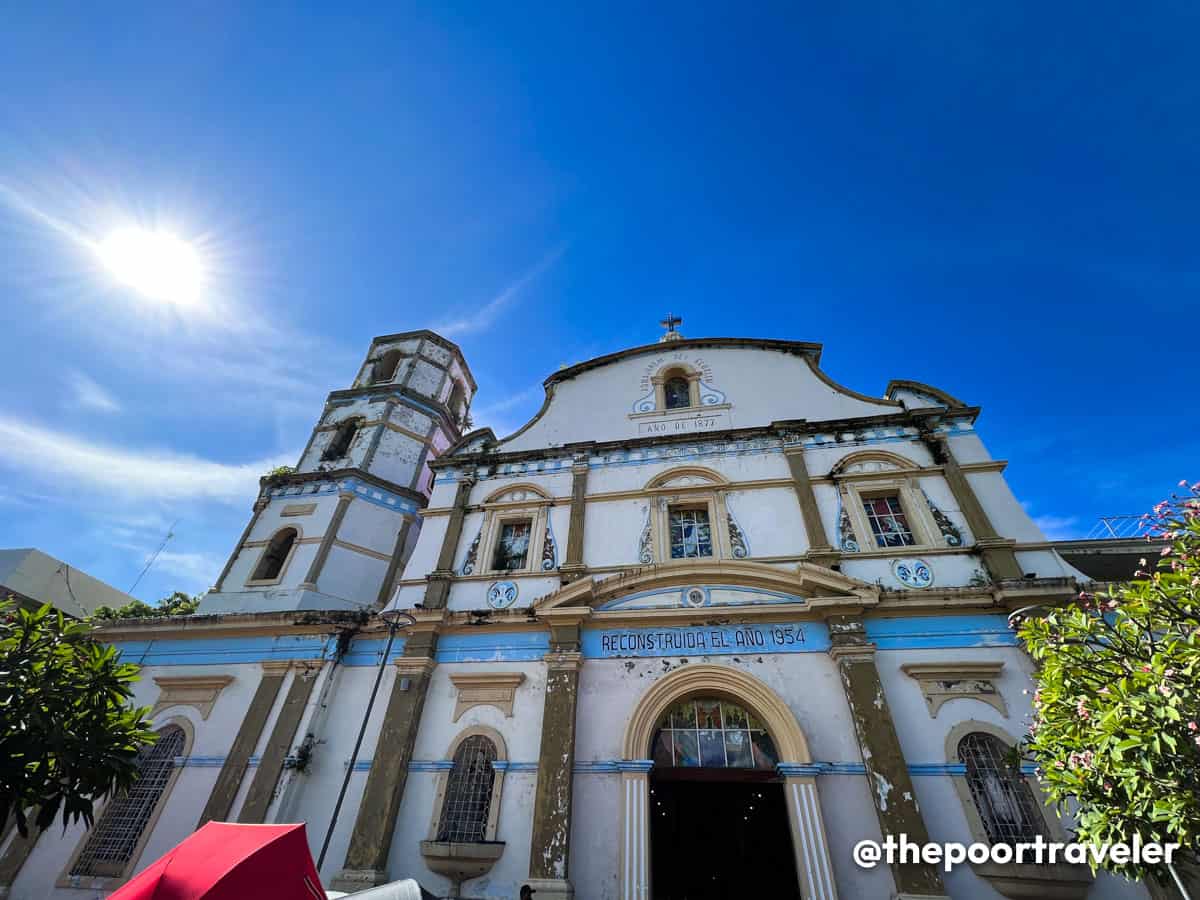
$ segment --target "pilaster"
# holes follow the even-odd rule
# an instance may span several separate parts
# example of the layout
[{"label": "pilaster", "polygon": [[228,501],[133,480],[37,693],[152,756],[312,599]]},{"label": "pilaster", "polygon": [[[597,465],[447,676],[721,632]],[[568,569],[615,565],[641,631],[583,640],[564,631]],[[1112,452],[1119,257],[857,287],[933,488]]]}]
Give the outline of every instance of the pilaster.
[{"label": "pilaster", "polygon": [[[849,706],[881,832],[884,836],[904,834],[912,843],[928,843],[928,832],[918,805],[908,769],[875,663],[875,646],[867,641],[862,621],[838,615],[829,620],[831,640],[830,656],[836,661]],[[894,863],[891,868],[898,894],[942,898],[945,894],[939,870],[933,865]]]},{"label": "pilaster", "polygon": [[338,502],[317,552],[300,587],[312,590],[317,590],[318,579],[334,543],[342,522],[355,495],[350,492],[340,492]]},{"label": "pilaster", "polygon": [[427,584],[423,604],[426,609],[442,609],[446,605],[453,576],[453,566],[454,558],[462,533],[466,508],[475,479],[465,475],[458,481],[454,502],[448,517],[446,529],[435,570],[427,576]]},{"label": "pilaster", "polygon": [[791,441],[785,436],[784,454],[792,480],[793,488],[799,503],[809,543],[809,549],[806,554],[807,560],[817,565],[830,566],[839,559],[839,554],[829,542],[823,523],[804,457],[804,446],[797,440]]},{"label": "pilaster", "polygon": [[965,474],[961,469],[944,435],[926,429],[922,430],[922,438],[930,450],[936,462],[942,465],[945,479],[971,531],[986,568],[995,580],[1018,579],[1023,575],[1012,548],[1016,541],[1001,537],[996,531]]},{"label": "pilaster", "polygon": [[0,900],[8,897],[10,888],[33,849],[42,832],[36,829],[30,821],[28,835],[15,834],[0,859]]},{"label": "pilaster", "polygon": [[263,665],[263,675],[223,764],[211,794],[197,825],[199,827],[212,820],[227,821],[252,754],[275,702],[287,670],[268,663]]},{"label": "pilaster", "polygon": [[582,451],[575,454],[572,466],[572,498],[566,557],[560,571],[564,583],[571,581],[587,573],[583,558],[586,517],[586,498],[589,469],[589,451]]},{"label": "pilaster", "polygon": [[296,732],[312,691],[320,664],[300,661],[263,662],[264,677],[276,675],[281,678],[288,668],[293,668],[293,678],[255,773],[238,818],[238,822],[259,824],[264,822],[286,758],[295,740]]},{"label": "pilaster", "polygon": [[837,891],[815,779],[820,770],[817,765],[785,762],[778,764],[777,769],[784,778],[783,789],[792,836],[792,843],[797,874],[804,900],[837,900]]},{"label": "pilaster", "polygon": [[395,580],[403,564],[403,554],[408,541],[408,537],[414,520],[413,516],[405,514],[403,516],[391,557],[376,599],[376,606],[381,609],[387,606]]},{"label": "pilaster", "polygon": [[434,616],[427,613],[418,615],[418,624],[407,628],[403,655],[395,660],[396,674],[353,830],[343,869],[332,881],[332,889],[353,892],[389,882],[388,858],[430,680],[434,669],[437,636],[444,613]]},{"label": "pilaster", "polygon": [[556,898],[569,898],[574,894],[569,879],[569,864],[573,774],[579,671],[583,662],[580,650],[580,624],[591,612],[590,608],[559,608],[551,611],[551,651],[546,654],[547,676],[531,843],[529,883],[538,892]]},{"label": "pilaster", "polygon": [[616,763],[621,776],[621,815],[620,890],[619,894],[620,900],[647,900],[650,896],[650,871],[648,858],[649,840],[649,795],[648,780],[653,764],[653,760],[623,760]]}]

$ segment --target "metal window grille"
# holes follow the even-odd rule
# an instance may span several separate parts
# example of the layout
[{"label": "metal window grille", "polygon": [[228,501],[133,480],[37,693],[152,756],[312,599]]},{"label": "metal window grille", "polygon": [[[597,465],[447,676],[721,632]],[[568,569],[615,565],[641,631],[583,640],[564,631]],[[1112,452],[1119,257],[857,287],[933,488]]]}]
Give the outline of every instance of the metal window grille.
[{"label": "metal window grille", "polygon": [[863,498],[864,509],[878,547],[889,547],[915,545],[916,541],[897,495]]},{"label": "metal window grille", "polygon": [[670,542],[670,551],[672,559],[709,557],[713,555],[710,523],[707,509],[671,509],[669,516]]},{"label": "metal window grille", "polygon": [[526,566],[531,534],[531,522],[526,520],[517,522],[508,522],[503,524],[500,537],[497,542],[492,569],[499,571],[512,571],[522,569]]},{"label": "metal window grille", "polygon": [[664,385],[665,409],[676,409],[687,408],[691,406],[690,393],[690,387],[687,379],[676,377],[668,380]]},{"label": "metal window grille", "polygon": [[477,842],[485,840],[495,776],[492,764],[497,757],[496,747],[488,738],[480,735],[472,735],[464,740],[455,752],[452,769],[449,774],[444,803],[437,834],[437,841],[458,842]]},{"label": "metal window grille", "polygon": [[139,776],[129,790],[113,798],[92,830],[70,873],[81,876],[120,876],[131,858],[162,796],[174,767],[174,759],[183,752],[185,736],[181,728],[170,726],[160,731],[158,742],[139,751],[137,762]]},{"label": "metal window grille", "polygon": [[966,780],[990,842],[997,844],[1013,844],[1032,841],[1040,834],[1044,834],[1044,824],[1032,791],[1022,775],[1006,758],[1008,750],[1004,743],[992,735],[977,732],[966,735],[958,744],[958,755],[966,770]]}]

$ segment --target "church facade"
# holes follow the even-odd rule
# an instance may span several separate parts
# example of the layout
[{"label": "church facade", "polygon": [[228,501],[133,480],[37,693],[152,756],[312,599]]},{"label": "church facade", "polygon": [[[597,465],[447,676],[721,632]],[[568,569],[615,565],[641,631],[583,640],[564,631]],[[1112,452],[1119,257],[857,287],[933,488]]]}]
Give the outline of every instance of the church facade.
[{"label": "church facade", "polygon": [[303,822],[325,883],[345,892],[412,877],[436,897],[506,898],[620,900],[761,896],[806,898],[1148,898],[1147,888],[1073,865],[856,865],[851,851],[861,839],[993,843],[1065,839],[1064,825],[1043,805],[1033,770],[1008,768],[1003,756],[1027,728],[1030,663],[1006,623],[1012,610],[1071,599],[1085,578],[1062,559],[1017,501],[975,428],[980,410],[931,385],[895,380],[876,398],[837,384],[820,369],[821,345],[779,340],[682,338],[669,318],[664,339],[561,369],[547,379],[545,404],[523,428],[505,438],[467,426],[476,384],[458,346],[428,331],[377,337],[350,388],[332,393],[295,470],[265,476],[250,521],[197,616],[111,623],[102,634],[143,668],[135,699],[149,707],[161,740],[143,755],[140,787],[102,807],[95,825],[7,839],[0,851],[0,897],[68,900],[103,896],[206,821]]}]

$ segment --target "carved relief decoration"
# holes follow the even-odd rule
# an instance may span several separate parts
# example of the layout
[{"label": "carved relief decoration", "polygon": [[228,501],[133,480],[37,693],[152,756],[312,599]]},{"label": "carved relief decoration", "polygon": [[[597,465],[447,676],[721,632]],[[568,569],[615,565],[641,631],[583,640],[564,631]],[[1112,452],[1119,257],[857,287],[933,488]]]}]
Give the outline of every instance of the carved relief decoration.
[{"label": "carved relief decoration", "polygon": [[844,506],[840,509],[839,524],[839,541],[840,549],[846,552],[859,552],[860,548],[848,513]]},{"label": "carved relief decoration", "polygon": [[202,720],[207,718],[221,690],[234,680],[233,676],[169,676],[155,677],[154,681],[160,687],[161,692],[151,711],[151,717],[164,708],[179,705],[191,706],[200,712]]},{"label": "carved relief decoration", "polygon": [[644,524],[639,541],[638,552],[638,559],[641,564],[646,565],[651,565],[654,561],[654,551],[650,513],[649,506],[645,511],[645,517]]},{"label": "carved relief decoration", "polygon": [[935,718],[943,704],[954,699],[975,699],[990,705],[1004,716],[1008,715],[1006,703],[994,683],[1001,673],[1004,662],[949,662],[911,663],[900,666],[904,672],[917,681],[929,708],[930,715]]},{"label": "carved relief decoration", "polygon": [[482,532],[482,524],[470,546],[465,560],[461,570],[461,575],[469,575],[473,573],[476,566],[478,553]]},{"label": "carved relief decoration", "polygon": [[937,508],[922,487],[922,492],[930,511],[948,546],[957,547],[962,546],[963,539],[960,531],[941,510]]},{"label": "carved relief decoration", "polygon": [[525,675],[519,672],[488,672],[484,673],[459,673],[450,675],[450,679],[457,692],[457,698],[453,716],[454,723],[470,708],[479,705],[488,705],[496,707],[507,717],[512,717],[516,689],[524,681]]}]

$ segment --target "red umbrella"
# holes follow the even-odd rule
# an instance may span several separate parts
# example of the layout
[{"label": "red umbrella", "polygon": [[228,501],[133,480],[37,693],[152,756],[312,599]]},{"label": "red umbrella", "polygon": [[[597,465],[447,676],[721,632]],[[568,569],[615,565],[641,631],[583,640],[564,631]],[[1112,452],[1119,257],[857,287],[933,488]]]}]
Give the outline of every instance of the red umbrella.
[{"label": "red umbrella", "polygon": [[209,822],[167,853],[112,895],[109,900],[246,900],[251,897],[275,900],[325,900],[325,894],[311,856],[303,824],[262,825]]}]

